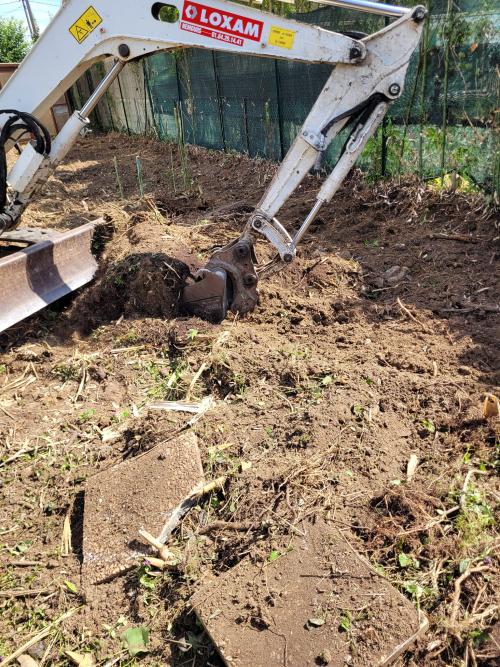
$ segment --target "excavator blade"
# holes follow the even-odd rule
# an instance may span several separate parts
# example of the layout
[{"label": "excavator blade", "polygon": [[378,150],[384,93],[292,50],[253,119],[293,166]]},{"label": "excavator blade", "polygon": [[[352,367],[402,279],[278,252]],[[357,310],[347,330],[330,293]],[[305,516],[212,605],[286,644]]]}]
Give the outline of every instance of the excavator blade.
[{"label": "excavator blade", "polygon": [[0,236],[0,242],[22,242],[32,244],[0,259],[0,332],[17,323],[48,305],[89,282],[94,276],[98,265],[90,250],[93,233],[97,220],[63,233],[54,230],[18,229]]}]

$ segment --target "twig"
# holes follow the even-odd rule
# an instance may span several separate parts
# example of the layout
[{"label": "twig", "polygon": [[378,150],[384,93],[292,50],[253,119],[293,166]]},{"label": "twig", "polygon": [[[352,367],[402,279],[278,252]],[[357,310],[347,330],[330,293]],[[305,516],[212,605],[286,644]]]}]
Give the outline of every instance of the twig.
[{"label": "twig", "polygon": [[35,451],[36,451],[37,447],[29,447],[31,448],[22,449],[17,452],[13,455],[0,463],[0,467],[3,467],[8,464],[13,462],[26,454],[29,454]]},{"label": "twig", "polygon": [[220,520],[212,522],[208,525],[201,528],[198,532],[198,534],[203,535],[213,531],[220,530],[231,530],[239,532],[246,532],[250,530],[257,529],[261,526],[258,524],[250,522],[228,522]]},{"label": "twig", "polygon": [[449,235],[442,233],[431,233],[427,235],[427,238],[432,239],[438,239],[447,240],[458,241],[466,243],[478,243],[481,239],[471,237],[463,235],[455,234],[449,234]]},{"label": "twig", "polygon": [[428,530],[446,520],[449,515],[459,510],[461,506],[457,505],[443,512],[438,518],[434,519],[423,526],[422,527],[418,526],[414,528],[404,531],[397,533],[398,537],[401,536]]},{"label": "twig", "polygon": [[2,660],[2,667],[3,667],[15,660],[21,655],[25,653],[29,648],[42,640],[49,635],[52,629],[71,616],[75,613],[76,609],[72,609],[63,614],[45,628],[35,635],[21,646],[9,656],[8,656]]},{"label": "twig", "polygon": [[161,542],[152,535],[147,531],[143,529],[138,530],[140,536],[157,550],[162,560],[167,564],[177,565],[178,561],[176,555],[171,551]]},{"label": "twig", "polygon": [[15,417],[9,412],[1,405],[0,406],[0,410],[7,416],[14,421],[16,421]]},{"label": "twig", "polygon": [[80,383],[73,401],[75,403],[77,402],[84,389],[87,378],[87,374],[86,367],[85,364],[82,369],[82,374]]},{"label": "twig", "polygon": [[65,556],[69,555],[72,551],[71,544],[72,535],[71,528],[70,517],[68,513],[64,518],[63,529],[61,539],[61,554]]},{"label": "twig", "polygon": [[19,561],[12,561],[5,564],[11,567],[30,567],[41,566],[46,567],[46,564],[38,561],[21,560]]},{"label": "twig", "polygon": [[190,399],[191,394],[196,384],[196,383],[203,373],[207,367],[207,366],[206,362],[203,362],[198,370],[194,376],[190,384],[186,394],[186,401],[189,401]]},{"label": "twig", "polygon": [[115,155],[114,157],[114,166],[116,179],[121,199],[124,199],[124,192],[122,183],[119,172],[117,157]]},{"label": "twig", "polygon": [[497,306],[486,304],[460,303],[460,308],[443,308],[438,310],[437,312],[444,313],[448,313],[465,314],[477,311],[483,311],[486,313],[500,313],[500,306]]},{"label": "twig", "polygon": [[469,578],[472,574],[481,572],[492,569],[487,565],[480,565],[476,567],[467,569],[466,571],[455,580],[454,589],[454,595],[452,601],[452,608],[449,621],[449,625],[452,629],[455,624],[458,613],[461,590],[461,586],[464,581]]},{"label": "twig", "polygon": [[430,331],[429,327],[412,314],[410,310],[403,304],[399,297],[397,299],[397,303],[403,312],[413,321],[421,326],[428,332],[430,332]]},{"label": "twig", "polygon": [[139,156],[136,156],[135,161],[136,167],[137,179],[139,187],[139,189],[141,200],[144,196],[144,183],[142,169],[142,164]]},{"label": "twig", "polygon": [[32,597],[48,592],[48,589],[20,589],[16,590],[12,590],[0,591],[0,597],[6,597],[4,598],[15,597]]}]

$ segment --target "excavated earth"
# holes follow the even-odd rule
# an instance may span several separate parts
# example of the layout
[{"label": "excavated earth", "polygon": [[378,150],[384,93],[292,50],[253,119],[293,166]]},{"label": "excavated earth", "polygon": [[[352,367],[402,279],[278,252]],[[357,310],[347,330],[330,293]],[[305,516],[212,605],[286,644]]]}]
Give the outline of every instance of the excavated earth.
[{"label": "excavated earth", "polygon": [[[379,606],[373,623],[360,600],[350,601],[347,580],[338,584],[339,598],[316,627],[302,630],[304,637],[321,637],[310,664],[373,664],[366,646],[383,645],[397,611],[408,605],[429,618],[429,630],[395,663],[402,665],[498,665],[498,538],[494,519],[500,496],[498,480],[499,420],[482,414],[486,393],[500,394],[499,218],[484,196],[434,189],[415,181],[368,183],[355,171],[310,229],[296,263],[261,283],[259,305],[253,313],[215,325],[179,314],[179,294],[187,273],[203,265],[214,249],[236,237],[276,169],[276,164],[242,157],[113,134],[82,139],[24,218],[24,225],[69,228],[102,216],[106,219],[95,238],[100,267],[94,283],[0,335],[0,469],[2,477],[0,516],[0,654],[5,658],[44,628],[49,630],[28,650],[40,664],[68,665],[67,650],[92,654],[98,664],[221,665],[221,658],[204,627],[219,644],[219,652],[255,643],[256,664],[265,665],[270,633],[284,629],[271,596],[254,592],[262,573],[293,579],[309,564],[285,559],[311,527],[325,525],[353,547],[352,568],[342,560],[346,578],[357,576],[357,550],[383,578],[407,598]],[[151,401],[180,400],[195,403],[210,395],[214,404],[191,428],[197,438],[205,480],[228,476],[223,488],[209,494],[186,516],[170,544],[181,560],[175,569],[159,572],[143,561],[102,585],[89,585],[81,575],[86,521],[99,534],[99,515],[88,518],[84,481],[122,461],[129,462],[115,492],[106,488],[113,510],[132,511],[124,498],[137,493],[129,461],[174,438],[193,415],[149,408]],[[311,175],[279,217],[283,223],[296,228],[312,205],[319,180]],[[146,497],[137,499],[146,525],[164,501],[157,476]],[[148,650],[131,659],[124,632],[132,626],[149,630]],[[302,667],[292,648],[278,651],[274,664]],[[145,196],[140,198],[135,168],[136,155],[142,162]],[[317,597],[321,582],[311,579],[314,593],[303,581],[296,594]],[[116,543],[102,520],[103,546]],[[309,565],[322,572],[326,562],[315,555]],[[258,259],[269,259],[271,251],[259,242]],[[224,623],[218,615],[228,607],[234,622]],[[215,589],[220,608],[202,594]],[[326,627],[336,636],[330,648]]]}]

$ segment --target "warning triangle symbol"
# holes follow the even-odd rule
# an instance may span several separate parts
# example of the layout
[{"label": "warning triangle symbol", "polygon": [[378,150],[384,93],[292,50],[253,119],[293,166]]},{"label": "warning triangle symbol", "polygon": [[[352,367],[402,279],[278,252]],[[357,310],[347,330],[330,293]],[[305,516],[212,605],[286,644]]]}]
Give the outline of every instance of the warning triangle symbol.
[{"label": "warning triangle symbol", "polygon": [[77,39],[81,41],[88,33],[89,31],[86,29],[78,25],[75,27]]}]

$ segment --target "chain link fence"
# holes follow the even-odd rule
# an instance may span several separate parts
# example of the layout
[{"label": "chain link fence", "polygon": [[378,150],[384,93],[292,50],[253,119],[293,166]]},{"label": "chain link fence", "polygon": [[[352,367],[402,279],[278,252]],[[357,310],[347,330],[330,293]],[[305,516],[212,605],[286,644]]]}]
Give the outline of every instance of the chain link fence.
[{"label": "chain link fence", "polygon": [[[94,112],[92,120],[98,129],[152,135],[162,140],[175,141],[278,160],[283,158],[329,75],[332,67],[218,52],[204,49],[180,49],[174,52],[154,54],[128,65]],[[491,192],[500,190],[500,168],[499,135],[496,123],[500,98],[500,47],[499,42],[500,8],[496,0],[427,0],[430,15],[420,47],[412,58],[403,95],[391,108],[383,126],[367,146],[359,164],[372,179],[414,172],[424,179],[432,179],[449,173],[460,174],[466,184],[476,184]],[[340,32],[356,30],[371,33],[383,27],[388,19],[330,6],[292,15],[297,20]],[[109,66],[105,63],[92,67],[71,90],[76,109],[88,97]],[[325,166],[333,166],[346,137],[338,136],[327,152]],[[291,6],[279,3],[282,13]]]}]

